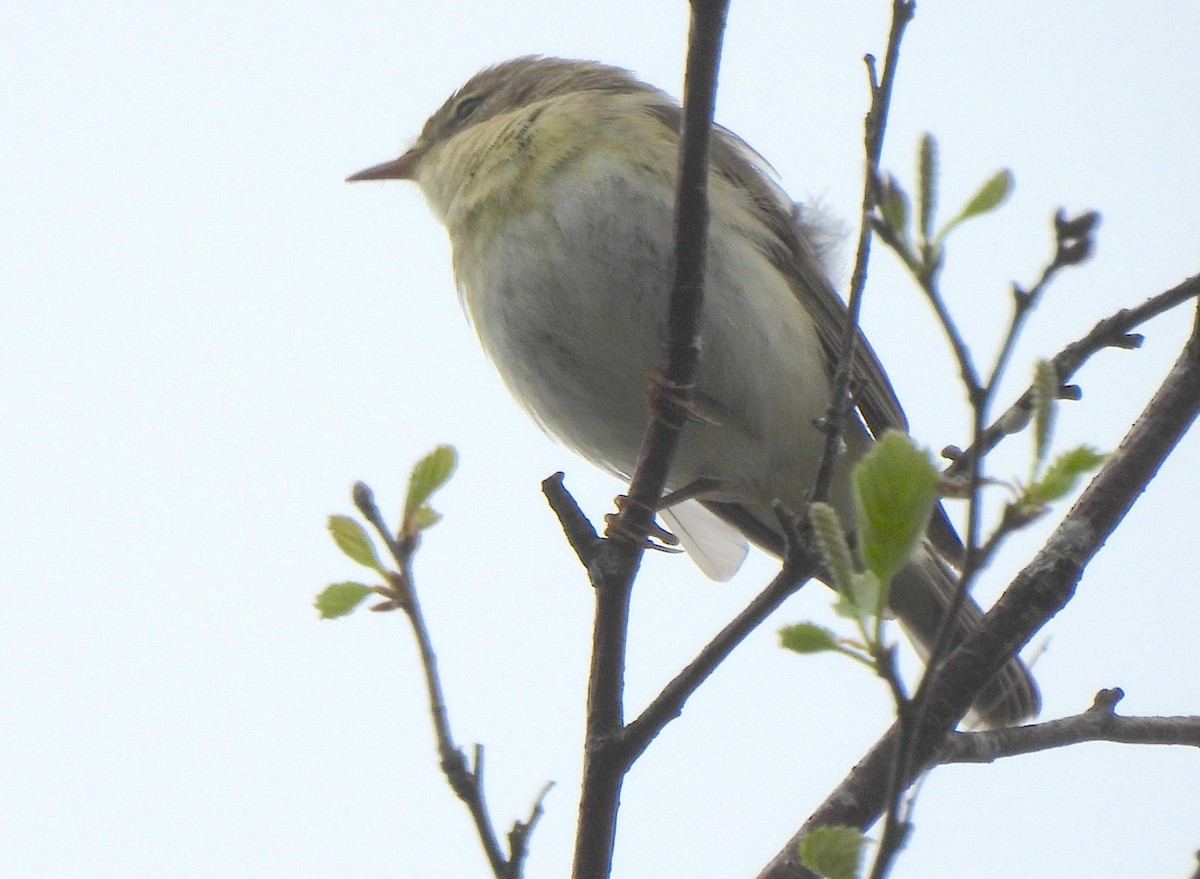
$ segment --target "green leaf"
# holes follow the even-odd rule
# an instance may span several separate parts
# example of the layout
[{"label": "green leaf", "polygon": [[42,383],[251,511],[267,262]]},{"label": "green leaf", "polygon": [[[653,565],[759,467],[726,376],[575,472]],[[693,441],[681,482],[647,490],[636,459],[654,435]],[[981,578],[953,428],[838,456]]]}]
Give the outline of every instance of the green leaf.
[{"label": "green leaf", "polygon": [[853,558],[840,521],[835,510],[828,504],[818,502],[811,504],[809,515],[818,546],[839,597],[834,604],[835,613],[856,622],[865,639],[870,640],[874,620],[882,611],[884,601],[879,580],[872,572],[858,573],[854,567]]},{"label": "green leaf", "polygon": [[935,239],[940,243],[957,226],[969,219],[993,211],[1005,201],[1014,187],[1014,179],[1010,170],[1004,169],[995,173],[989,180],[984,183],[958,214],[945,225]]},{"label": "green leaf", "polygon": [[333,619],[349,614],[375,590],[361,583],[348,581],[330,585],[318,595],[314,601],[314,605],[318,611],[321,619]]},{"label": "green leaf", "polygon": [[356,520],[345,516],[329,516],[328,528],[338,547],[351,559],[361,565],[383,574],[384,570],[370,538]]},{"label": "green leaf", "polygon": [[871,450],[854,469],[853,478],[860,555],[867,568],[884,584],[889,583],[895,572],[906,563],[922,539],[935,503],[938,473],[928,452],[920,449],[904,434],[890,430],[884,434]]},{"label": "green leaf", "polygon": [[873,620],[881,615],[884,611],[886,595],[883,585],[876,574],[872,570],[855,576],[853,587],[854,602],[860,609],[860,618],[864,621]]},{"label": "green leaf", "polygon": [[898,239],[906,243],[911,241],[909,229],[910,203],[907,195],[899,183],[894,177],[889,175],[882,188],[879,205],[880,215],[886,224],[895,234]]},{"label": "green leaf", "polygon": [[799,855],[804,866],[826,879],[857,879],[860,873],[863,851],[868,839],[858,828],[845,826],[830,826],[816,829],[804,837],[799,844]]},{"label": "green leaf", "polygon": [[856,573],[850,591],[840,592],[832,607],[835,613],[856,623],[863,640],[869,644],[875,641],[875,622],[884,611],[886,600],[886,591],[874,573],[869,571],[864,573]]},{"label": "green leaf", "polygon": [[925,243],[929,242],[932,236],[933,220],[936,209],[937,189],[937,143],[931,134],[924,133],[920,145],[918,174],[919,178],[919,218],[921,241]]},{"label": "green leaf", "polygon": [[1081,476],[1098,468],[1109,456],[1090,447],[1081,446],[1062,454],[1049,466],[1041,479],[1026,490],[1020,501],[1021,505],[1036,506],[1051,502],[1061,498],[1072,491]]},{"label": "green leaf", "polygon": [[414,466],[410,474],[404,514],[405,520],[409,520],[420,508],[424,507],[431,496],[447,482],[457,466],[457,454],[453,446],[441,445],[436,448]]},{"label": "green leaf", "polygon": [[818,502],[810,505],[809,516],[822,557],[833,579],[832,586],[840,592],[848,592],[852,587],[855,574],[852,557],[840,520],[835,510],[829,504]]},{"label": "green leaf", "polygon": [[993,211],[1003,203],[1011,192],[1014,186],[1014,180],[1011,170],[1003,169],[994,174],[992,178],[985,182],[960,213],[960,217],[964,220]]},{"label": "green leaf", "polygon": [[1045,461],[1053,433],[1054,421],[1057,407],[1059,383],[1056,367],[1049,361],[1040,359],[1035,365],[1033,388],[1034,394],[1034,436],[1035,452],[1033,466],[1031,472],[1031,480],[1035,478]]},{"label": "green leaf", "polygon": [[829,651],[841,651],[840,643],[835,633],[826,627],[811,623],[800,623],[787,626],[779,630],[780,643],[782,647],[801,654],[810,654]]},{"label": "green leaf", "polygon": [[415,529],[423,531],[436,525],[443,517],[427,505],[418,508],[413,514],[408,521]]}]

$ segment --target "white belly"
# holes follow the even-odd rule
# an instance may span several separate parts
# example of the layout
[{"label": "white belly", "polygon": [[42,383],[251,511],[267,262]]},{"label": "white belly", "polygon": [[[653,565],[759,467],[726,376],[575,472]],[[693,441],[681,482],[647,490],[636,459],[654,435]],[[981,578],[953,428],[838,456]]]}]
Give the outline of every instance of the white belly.
[{"label": "white belly", "polygon": [[[645,376],[662,365],[666,312],[672,276],[672,205],[623,178],[611,175],[582,188],[563,186],[546,199],[552,210],[530,213],[506,224],[484,250],[487,273],[473,275],[457,266],[467,308],[484,346],[512,393],[550,433],[593,461],[623,475],[632,470],[647,421]],[[776,497],[796,506],[815,473],[822,438],[813,425],[828,403],[829,389],[821,350],[809,317],[780,274],[760,251],[730,230],[714,227],[710,235],[699,392],[716,406],[717,425],[688,424],[672,473],[671,486],[677,488],[704,476],[722,481],[725,497],[764,505]]]}]

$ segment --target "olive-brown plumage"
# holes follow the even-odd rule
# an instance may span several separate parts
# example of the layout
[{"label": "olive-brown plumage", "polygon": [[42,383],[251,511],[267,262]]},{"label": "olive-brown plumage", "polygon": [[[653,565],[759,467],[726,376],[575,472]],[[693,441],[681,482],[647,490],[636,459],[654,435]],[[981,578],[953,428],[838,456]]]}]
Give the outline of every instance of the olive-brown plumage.
[{"label": "olive-brown plumage", "polygon": [[[595,463],[617,474],[631,473],[645,428],[644,376],[661,358],[672,273],[674,192],[681,110],[671,98],[616,67],[550,58],[519,58],[479,72],[430,117],[413,147],[401,157],[350,178],[415,180],[450,236],[457,286],[482,343],[512,394],[545,429]],[[783,548],[772,502],[800,510],[817,471],[824,439],[813,423],[823,414],[847,311],[826,278],[811,229],[758,155],[729,131],[714,128],[709,185],[711,211],[700,367],[696,393],[706,421],[686,426],[672,470],[670,489],[704,482],[711,490],[664,513],[694,558],[711,577],[728,579],[744,557],[743,536],[775,554]],[[956,586],[951,563],[962,547],[940,508],[924,545],[892,583],[891,608],[919,647],[931,642]],[[856,358],[859,418],[848,424],[830,498],[846,523],[853,520],[849,470],[884,430],[906,430],[903,412],[881,365],[860,333]],[[981,719],[992,726],[1013,722],[1038,712],[1038,692],[1023,664],[1013,659],[974,706]],[[959,637],[980,618],[981,610],[969,598],[953,626]]]}]

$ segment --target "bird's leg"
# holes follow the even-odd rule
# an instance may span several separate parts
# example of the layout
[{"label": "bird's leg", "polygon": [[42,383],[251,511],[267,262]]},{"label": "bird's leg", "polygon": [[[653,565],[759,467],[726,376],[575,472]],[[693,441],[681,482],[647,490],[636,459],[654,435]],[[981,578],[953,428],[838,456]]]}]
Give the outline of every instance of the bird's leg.
[{"label": "bird's leg", "polygon": [[[721,407],[716,401],[695,391],[694,387],[680,387],[669,382],[660,372],[649,372],[644,378],[650,407],[655,418],[677,418],[703,425],[721,424]],[[615,537],[637,543],[648,549],[678,553],[679,539],[651,518],[649,534],[633,533],[617,514],[608,514],[606,518],[606,536]],[[681,503],[710,493],[721,486],[717,479],[703,477],[664,495],[650,512],[653,514]],[[621,495],[614,500],[618,511],[633,502],[627,495]]]},{"label": "bird's leg", "polygon": [[656,508],[656,512],[675,506],[685,501],[694,499],[711,494],[719,489],[722,485],[721,481],[711,477],[699,477],[681,488],[669,492],[661,498]]},{"label": "bird's leg", "polygon": [[[644,534],[629,528],[618,512],[605,515],[606,528],[605,537],[616,538],[637,544],[647,549],[665,552],[683,552],[678,549],[679,539],[651,518],[649,526],[649,533]],[[614,500],[618,510],[640,503],[625,495],[620,495]],[[649,512],[657,512],[661,507]]]},{"label": "bird's leg", "polygon": [[[641,544],[644,548],[667,552],[678,552],[679,538],[652,519],[650,525],[650,533],[646,535],[632,533],[624,524],[618,514],[609,514],[605,517],[606,525],[606,536],[618,538]],[[661,498],[651,512],[656,513],[686,501],[707,495],[720,487],[720,481],[709,477],[701,477],[679,489],[669,492]],[[636,502],[625,495],[620,495],[614,500],[618,510]]]}]

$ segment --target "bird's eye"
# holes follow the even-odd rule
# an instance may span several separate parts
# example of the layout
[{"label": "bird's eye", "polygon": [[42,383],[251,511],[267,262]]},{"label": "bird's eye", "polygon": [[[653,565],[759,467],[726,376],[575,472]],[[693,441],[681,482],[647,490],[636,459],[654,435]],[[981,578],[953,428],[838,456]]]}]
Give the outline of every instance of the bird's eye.
[{"label": "bird's eye", "polygon": [[459,123],[464,122],[469,119],[482,103],[484,99],[480,96],[469,96],[460,100],[454,110],[454,120]]}]

